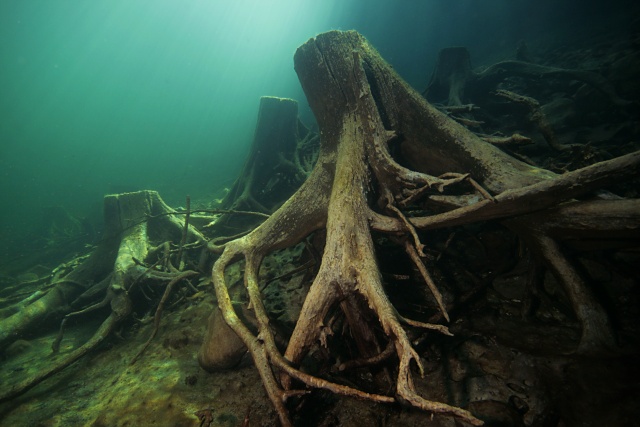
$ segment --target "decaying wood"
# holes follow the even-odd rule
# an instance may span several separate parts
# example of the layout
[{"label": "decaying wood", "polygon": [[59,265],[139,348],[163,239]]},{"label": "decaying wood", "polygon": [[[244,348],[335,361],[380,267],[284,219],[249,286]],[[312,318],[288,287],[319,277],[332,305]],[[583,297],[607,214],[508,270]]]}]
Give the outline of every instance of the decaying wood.
[{"label": "decaying wood", "polygon": [[425,97],[439,101],[443,101],[449,106],[459,106],[465,102],[465,96],[482,98],[495,89],[500,82],[509,77],[520,77],[532,79],[538,79],[553,78],[566,81],[580,81],[596,89],[605,95],[614,106],[621,108],[629,106],[630,102],[621,98],[616,92],[612,84],[599,74],[591,71],[567,69],[542,65],[520,60],[506,60],[492,65],[481,71],[476,72],[471,69],[470,55],[467,49],[463,47],[443,48],[439,54],[437,63],[428,85],[424,92]]},{"label": "decaying wood", "polygon": [[522,135],[516,133],[510,136],[505,137],[495,136],[481,136],[483,140],[497,146],[505,145],[527,145],[533,143],[531,139]]},{"label": "decaying wood", "polygon": [[[148,258],[149,254],[154,252],[153,240],[159,238],[180,242],[184,229],[183,219],[171,214],[175,211],[166,205],[155,191],[141,191],[133,193],[106,196],[104,200],[105,220],[105,237],[85,262],[69,274],[76,288],[74,293],[67,292],[67,281],[49,291],[53,296],[46,296],[28,306],[26,310],[3,320],[0,325],[4,345],[20,338],[22,334],[47,318],[52,319],[56,314],[60,315],[60,306],[74,306],[74,299],[82,300],[82,290],[91,291],[90,283],[103,281],[106,285],[106,293],[101,302],[65,316],[59,336],[52,345],[55,353],[59,347],[66,319],[70,316],[82,315],[99,307],[109,305],[112,312],[89,340],[84,344],[70,353],[61,355],[52,362],[49,368],[2,390],[0,397],[0,403],[20,395],[78,360],[105,340],[121,322],[131,314],[132,306],[130,294],[141,278],[153,278],[164,281],[183,277],[184,273],[165,273],[140,266],[139,262]],[[204,242],[203,236],[192,228],[186,232],[192,242]],[[76,284],[82,284],[87,287],[81,287]]]},{"label": "decaying wood", "polygon": [[[621,245],[640,236],[639,200],[577,200],[613,183],[638,177],[640,151],[560,175],[519,161],[473,133],[436,108],[405,83],[362,36],[354,32],[331,31],[307,41],[295,54],[295,69],[319,126],[319,153],[315,152],[316,135],[299,124],[296,101],[263,97],[253,148],[242,173],[222,204],[224,214],[210,231],[239,226],[228,222],[230,212],[247,209],[272,214],[255,229],[221,245],[216,234],[208,243],[209,252],[220,254],[210,273],[220,309],[212,313],[198,360],[209,371],[232,367],[248,350],[283,426],[291,425],[286,400],[318,387],[338,394],[381,403],[396,402],[475,426],[483,422],[456,402],[428,401],[414,387],[414,374],[424,375],[423,364],[409,337],[412,328],[449,337],[450,301],[446,301],[424,260],[429,244],[422,231],[497,219],[519,235],[539,261],[561,282],[583,330],[577,352],[592,352],[616,346],[609,319],[578,270],[565,253],[565,246],[605,237]],[[132,310],[130,294],[142,280],[169,283],[156,312],[155,331],[172,286],[197,272],[178,270],[171,264],[174,252],[182,253],[205,242],[205,237],[162,201],[156,192],[147,191],[105,197],[106,237],[89,258],[39,300],[24,304],[25,310],[0,322],[0,348],[55,313],[54,307],[67,306],[65,319],[82,315],[100,306],[110,305],[111,313],[89,341],[74,351],[57,356],[50,368],[1,392],[0,401],[13,399],[76,361],[104,341]],[[320,262],[288,343],[275,342],[272,321],[263,300],[259,272],[264,257],[274,251],[293,246],[314,232],[325,233]],[[474,75],[466,53],[458,48],[439,60],[443,73],[433,76],[431,89],[444,88],[452,110],[461,115],[475,110],[473,105],[462,106],[469,80],[488,88],[508,71],[519,75],[539,73],[581,80],[598,88],[617,104],[623,105],[605,80],[588,73],[573,73],[512,61]],[[436,302],[438,325],[405,317],[391,302],[384,288],[372,232],[401,247]],[[360,353],[351,360],[341,360],[338,369],[384,363],[390,368],[392,390],[364,391],[303,370],[305,358],[316,347],[328,345],[328,336],[346,333]],[[246,308],[232,301],[225,272],[231,264],[244,260],[243,282],[250,302]],[[343,319],[340,330],[334,327],[337,316]],[[282,200],[302,182],[295,193],[282,204]],[[181,243],[173,253],[168,242]],[[192,222],[202,225],[202,218],[191,217]],[[61,332],[53,347],[64,338]]]},{"label": "decaying wood", "polygon": [[[255,132],[250,152],[241,173],[219,205],[221,209],[236,211],[254,211],[268,214],[272,212],[298,188],[307,177],[315,160],[316,135],[304,126],[298,118],[298,104],[295,100],[275,97],[261,97]],[[212,231],[237,232],[256,224],[255,217],[224,214],[212,225]]]},{"label": "decaying wood", "polygon": [[570,150],[570,147],[560,144],[557,139],[554,131],[551,126],[538,101],[530,97],[516,94],[510,91],[500,89],[496,91],[496,95],[509,100],[526,106],[530,111],[529,115],[531,122],[535,123],[541,133],[551,148],[558,151]]},{"label": "decaying wood", "polygon": [[[523,214],[549,207],[608,182],[608,177],[637,176],[639,153],[564,176],[522,163],[482,140],[424,101],[420,95],[407,86],[360,35],[354,32],[329,32],[310,40],[298,49],[295,56],[295,67],[308,100],[319,124],[321,143],[318,161],[309,178],[295,194],[265,222],[249,234],[212,250],[224,250],[213,268],[213,281],[221,311],[226,321],[249,349],[283,425],[291,425],[283,402],[295,392],[298,383],[364,399],[385,402],[397,399],[426,411],[454,416],[471,424],[480,425],[481,421],[465,410],[445,403],[429,401],[418,395],[413,387],[411,365],[422,371],[420,359],[413,347],[402,324],[433,329],[449,334],[445,325],[430,325],[402,318],[384,292],[370,229],[386,233],[402,244],[415,263],[422,246],[414,230],[436,224],[449,225]],[[296,368],[312,347],[325,343],[330,313],[347,308],[344,318],[357,342],[369,343],[371,348],[384,348],[386,342],[394,347],[398,362],[394,397],[368,393],[307,374]],[[307,295],[285,353],[279,352],[269,327],[269,318],[261,298],[257,273],[262,259],[270,252],[296,243],[309,234],[322,228],[326,229],[326,241],[319,269]],[[411,218],[409,223],[400,209],[407,203],[470,182],[469,177],[496,196],[487,198],[486,191],[478,192],[474,204],[435,217]],[[228,294],[224,274],[226,268],[238,259],[245,259],[244,281],[258,324],[259,333],[253,334],[236,314]],[[370,333],[372,325],[354,324],[369,309],[377,318],[384,334]],[[402,158],[412,169],[402,166],[389,154],[389,143],[399,146]],[[545,242],[537,242],[544,254],[553,255],[552,247]],[[375,354],[363,354],[362,359],[376,358]],[[577,290],[583,285],[574,282]]]}]

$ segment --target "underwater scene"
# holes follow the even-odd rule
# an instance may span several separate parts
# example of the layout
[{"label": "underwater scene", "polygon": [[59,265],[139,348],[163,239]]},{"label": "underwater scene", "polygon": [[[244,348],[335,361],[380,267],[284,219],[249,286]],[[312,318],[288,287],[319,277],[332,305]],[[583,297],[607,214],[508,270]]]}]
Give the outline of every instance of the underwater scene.
[{"label": "underwater scene", "polygon": [[19,426],[328,426],[539,427],[634,426],[640,417],[640,3],[628,0],[270,0],[110,0],[0,1],[0,427]]}]

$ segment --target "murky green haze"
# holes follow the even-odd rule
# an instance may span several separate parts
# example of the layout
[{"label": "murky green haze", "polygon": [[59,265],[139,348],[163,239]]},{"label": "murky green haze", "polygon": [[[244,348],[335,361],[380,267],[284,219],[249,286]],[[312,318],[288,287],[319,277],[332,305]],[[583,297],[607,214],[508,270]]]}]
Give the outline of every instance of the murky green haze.
[{"label": "murky green haze", "polygon": [[260,95],[298,98],[303,119],[309,124],[311,117],[292,66],[295,48],[317,33],[332,29],[357,29],[365,35],[412,85],[421,90],[426,85],[439,49],[453,45],[468,45],[477,65],[511,50],[520,38],[543,31],[546,26],[575,15],[571,7],[585,2],[471,1],[412,1],[350,0],[248,1],[95,0],[89,1],[3,0],[0,4],[0,161],[1,245],[3,249],[26,233],[40,217],[42,206],[61,205],[75,215],[99,217],[104,193],[155,188],[169,204],[179,205],[187,194],[197,198],[211,195],[234,181],[251,142]]}]

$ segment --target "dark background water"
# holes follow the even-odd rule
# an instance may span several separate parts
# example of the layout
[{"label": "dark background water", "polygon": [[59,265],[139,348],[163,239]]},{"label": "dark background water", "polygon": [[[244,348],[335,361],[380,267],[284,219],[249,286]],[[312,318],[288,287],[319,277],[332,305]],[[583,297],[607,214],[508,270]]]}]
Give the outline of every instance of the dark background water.
[{"label": "dark background water", "polygon": [[234,181],[251,142],[260,96],[269,95],[299,99],[302,119],[309,124],[313,120],[293,69],[293,53],[298,46],[318,33],[332,29],[355,29],[363,33],[408,82],[420,91],[425,87],[440,48],[456,45],[468,46],[475,66],[490,63],[512,55],[519,40],[552,40],[569,43],[601,31],[630,30],[632,1],[502,0],[335,0],[261,1],[257,0],[199,1],[144,0],[74,1],[2,0],[0,6],[0,246],[4,255],[39,222],[44,207],[59,204],[75,215],[99,217],[103,194],[140,189],[157,189],[169,204],[180,205],[188,193],[196,199],[211,196]]}]

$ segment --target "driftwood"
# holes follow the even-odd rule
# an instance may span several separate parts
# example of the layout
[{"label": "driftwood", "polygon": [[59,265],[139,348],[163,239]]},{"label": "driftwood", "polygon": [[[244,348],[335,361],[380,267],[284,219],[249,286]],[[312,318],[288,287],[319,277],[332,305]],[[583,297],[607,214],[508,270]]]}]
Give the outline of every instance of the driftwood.
[{"label": "driftwood", "polygon": [[[211,251],[222,252],[213,269],[213,282],[223,317],[248,348],[283,425],[291,425],[285,404],[288,397],[300,394],[299,384],[378,402],[399,402],[434,413],[452,415],[473,425],[483,424],[468,411],[448,404],[424,399],[414,390],[412,365],[422,372],[422,364],[404,328],[422,328],[446,335],[450,334],[445,324],[430,324],[405,318],[390,302],[382,286],[371,230],[383,233],[403,248],[423,277],[439,305],[443,319],[449,319],[446,307],[421,258],[424,249],[418,229],[518,216],[546,209],[617,179],[637,175],[640,154],[636,153],[563,176],[520,162],[474,135],[426,102],[418,93],[408,87],[362,36],[354,32],[328,32],[306,42],[295,53],[295,67],[308,100],[318,122],[321,138],[320,153],[316,166],[300,189],[252,233],[222,245],[210,244]],[[312,284],[284,354],[277,347],[258,285],[258,271],[265,254],[297,243],[311,233],[325,228],[326,238],[319,270]],[[382,360],[392,350],[398,358],[392,395],[367,392],[320,378],[298,368],[312,347],[326,344],[327,336],[341,332],[332,330],[330,317],[341,312],[363,360]],[[550,236],[530,242],[546,261],[555,260],[549,267],[566,282],[584,331],[579,350],[590,349],[611,343],[605,314],[574,277],[569,263],[559,255]],[[259,327],[256,335],[237,316],[229,296],[224,272],[229,265],[239,259],[245,260],[244,283]],[[407,217],[403,208],[441,197],[452,187],[470,192],[471,205],[460,207],[458,195],[447,201],[458,209],[435,216]],[[516,220],[512,226],[525,236],[535,233],[536,223]],[[638,214],[629,213],[635,222]],[[363,320],[377,317],[377,322]]]}]

